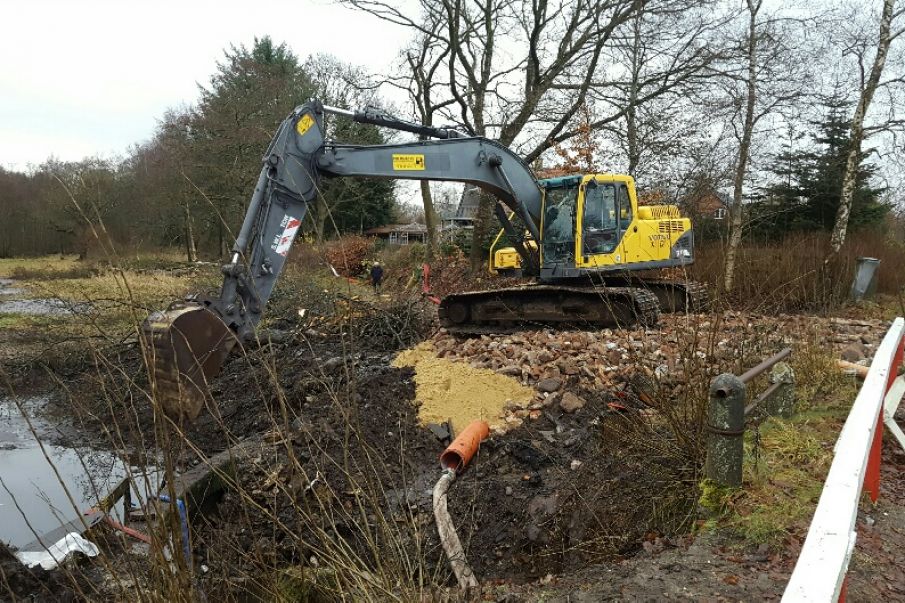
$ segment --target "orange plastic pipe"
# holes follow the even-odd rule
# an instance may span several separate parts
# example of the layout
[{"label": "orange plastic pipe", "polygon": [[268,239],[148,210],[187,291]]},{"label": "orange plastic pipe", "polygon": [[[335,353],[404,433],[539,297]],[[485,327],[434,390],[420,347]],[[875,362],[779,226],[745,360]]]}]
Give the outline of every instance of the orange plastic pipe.
[{"label": "orange plastic pipe", "polygon": [[423,263],[422,268],[422,293],[426,295],[431,295],[430,282],[430,265],[427,263]]},{"label": "orange plastic pipe", "polygon": [[451,469],[458,472],[463,470],[477,451],[481,442],[489,436],[489,426],[487,422],[477,420],[470,423],[454,440],[439,457],[441,466],[444,470]]},{"label": "orange plastic pipe", "polygon": [[149,544],[153,544],[151,538],[147,535],[127,526],[126,526],[109,516],[105,516],[105,520],[111,527],[124,533],[136,539]]}]

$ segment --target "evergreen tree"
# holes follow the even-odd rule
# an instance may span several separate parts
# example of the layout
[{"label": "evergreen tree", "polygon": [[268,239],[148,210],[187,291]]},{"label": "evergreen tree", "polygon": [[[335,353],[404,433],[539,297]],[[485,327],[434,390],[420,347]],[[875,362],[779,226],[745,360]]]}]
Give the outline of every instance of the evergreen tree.
[{"label": "evergreen tree", "polygon": [[[776,236],[795,231],[832,230],[840,200],[843,173],[850,144],[849,102],[837,94],[823,99],[826,111],[824,119],[811,124],[815,129],[812,148],[796,151],[790,142],[775,158],[774,166],[771,170],[775,177],[774,182],[764,190],[752,208],[753,230],[765,236]],[[883,188],[874,188],[870,182],[877,169],[866,160],[872,149],[861,152],[857,175],[850,224],[854,229],[880,225],[890,208],[879,199]]]},{"label": "evergreen tree", "polygon": [[[260,159],[280,122],[298,105],[316,94],[326,103],[345,104],[338,98],[325,98],[324,94],[338,87],[336,73],[353,69],[335,60],[325,69],[326,57],[301,63],[285,44],[276,45],[268,36],[254,41],[252,48],[231,46],[208,88],[203,89],[189,129],[188,163],[192,172],[191,179],[206,195],[213,207],[201,229],[216,235],[218,249],[222,251],[229,245],[244,216],[245,210],[261,166]],[[391,182],[350,178],[323,182],[317,201],[311,209],[310,223],[320,239],[325,231],[332,232],[334,222],[339,232],[362,230],[388,222],[393,205],[393,186]],[[331,118],[328,135],[345,143],[378,144],[385,142],[376,126],[359,124],[340,118]]]},{"label": "evergreen tree", "polygon": [[[316,236],[321,239],[335,232],[341,233],[348,232],[360,233],[371,228],[390,223],[395,209],[394,184],[392,180],[351,177],[349,178],[327,179],[322,181],[320,193],[314,214]],[[339,142],[369,145],[384,144],[386,139],[374,125],[356,123],[346,118],[336,118],[330,131],[333,137]]]},{"label": "evergreen tree", "polygon": [[214,242],[221,253],[230,245],[232,237],[241,223],[261,166],[260,160],[278,125],[295,106],[311,95],[313,88],[297,58],[285,44],[276,44],[268,37],[255,40],[250,49],[243,45],[230,47],[211,79],[209,88],[201,87],[201,96],[190,127],[192,138],[187,161],[192,181],[203,191],[212,207],[202,228],[215,238]]}]

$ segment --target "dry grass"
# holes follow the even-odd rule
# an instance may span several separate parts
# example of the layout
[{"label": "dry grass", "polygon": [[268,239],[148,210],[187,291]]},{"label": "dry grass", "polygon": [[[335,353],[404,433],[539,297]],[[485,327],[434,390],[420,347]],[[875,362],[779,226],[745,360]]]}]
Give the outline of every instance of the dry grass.
[{"label": "dry grass", "polygon": [[[257,547],[247,555],[255,568],[220,566],[227,601],[240,596],[228,590],[234,579],[243,578],[249,590],[269,600],[291,600],[314,596],[360,600],[417,600],[428,596],[446,578],[434,575],[426,560],[423,518],[411,512],[388,513],[387,466],[406,467],[406,438],[399,434],[399,450],[371,450],[360,429],[367,417],[359,417],[350,380],[338,382],[322,372],[314,377],[344,417],[345,438],[354,454],[329,455],[316,444],[303,459],[290,447],[277,447],[282,475],[305,476],[306,483],[314,483],[317,475],[333,475],[344,487],[338,492],[330,481],[312,497],[299,497],[291,482],[278,480],[273,493],[291,502],[283,509],[267,506],[254,480],[241,479],[233,483],[233,493],[249,521],[245,529],[268,542],[266,549],[275,550],[282,539],[297,540],[299,549],[313,552],[317,568],[306,557],[291,565],[268,560]],[[109,348],[122,335],[133,336],[149,310],[159,309],[188,292],[220,281],[215,267],[190,271],[152,270],[145,267],[109,268],[79,274],[76,260],[45,267],[39,260],[6,262],[3,267],[23,279],[18,283],[27,288],[27,297],[64,299],[74,305],[90,304],[71,315],[48,317],[0,316],[47,344],[41,362],[48,365],[48,355],[70,345],[76,355],[58,359],[55,365],[95,384],[92,403],[68,391],[70,382],[53,370],[49,373],[67,396],[75,421],[96,422],[105,414],[113,419],[104,425],[109,449],[128,450],[136,444],[127,436],[130,420],[155,404],[146,369],[123,361],[120,348]],[[387,312],[377,311],[372,291],[362,284],[330,276],[320,268],[289,268],[275,296],[270,315],[281,327],[302,330],[296,313],[300,307],[322,317],[333,316],[348,367],[357,356],[357,338],[378,337],[393,349],[423,336],[423,317],[410,315],[412,304],[407,299],[390,303]],[[147,559],[118,555],[104,556],[94,564],[116,579],[100,585],[88,574],[83,577],[77,567],[66,576],[72,588],[87,598],[195,600],[193,583],[200,577],[180,562],[174,567],[164,559],[163,545],[180,540],[175,526],[160,525]],[[279,371],[284,362],[263,350],[248,358],[244,370],[255,376],[250,388],[261,393],[259,413],[260,432],[286,433],[289,425],[305,419],[296,394],[286,389],[296,384]],[[154,451],[156,466],[163,468],[167,484],[173,482],[177,467],[184,467],[185,458],[205,458],[198,446],[175,426],[156,421],[153,429],[142,433],[140,451]],[[239,441],[217,412],[213,413],[227,444]],[[242,549],[239,540],[229,540],[215,544],[229,550]],[[273,528],[263,533],[252,516],[263,517]],[[351,492],[357,493],[351,506],[337,504]],[[314,467],[306,460],[309,455],[319,460]],[[274,471],[267,457],[261,467]],[[303,537],[296,526],[307,526]],[[293,325],[281,325],[288,315]]]},{"label": "dry grass", "polygon": [[[328,488],[299,499],[290,479],[278,479],[271,484],[273,497],[284,496],[295,503],[279,512],[263,503],[262,493],[243,480],[231,484],[247,518],[247,530],[256,529],[251,516],[262,516],[273,528],[246,554],[255,561],[255,570],[221,567],[223,581],[240,576],[269,600],[293,600],[312,595],[363,600],[416,600],[441,596],[445,575],[429,558],[425,534],[432,527],[409,509],[388,513],[385,462],[406,466],[405,440],[400,437],[399,450],[375,450],[362,443],[361,420],[348,382],[336,384],[323,374],[314,377],[347,419],[343,436],[360,455],[325,456],[315,441],[310,452],[321,457],[320,469],[340,472],[344,485],[342,493]],[[804,413],[789,422],[769,420],[748,438],[744,490],[731,496],[719,524],[739,535],[743,542],[778,545],[805,522],[816,502],[845,406],[853,397],[853,383],[840,375],[818,340],[799,347],[793,358]],[[190,291],[219,282],[215,266],[188,273],[149,270],[142,258],[93,273],[76,276],[73,259],[46,267],[32,259],[19,264],[0,260],[0,272],[19,268],[31,295],[91,303],[94,310],[63,319],[63,325],[103,335],[78,344],[93,364],[100,393],[110,408],[127,415],[154,401],[144,372],[132,373],[104,348],[115,332],[134,333],[149,309],[158,309]],[[617,426],[613,431],[625,445],[620,454],[652,459],[657,481],[671,485],[650,498],[659,522],[683,530],[693,522],[702,451],[703,416],[709,379],[726,368],[709,365],[697,352],[711,356],[717,341],[700,336],[700,318],[691,318],[678,343],[689,383],[680,396],[669,398],[667,392],[653,391],[658,419]],[[294,261],[288,267],[269,310],[272,317],[294,317],[300,307],[322,315],[337,312],[337,299],[354,300],[344,306],[346,362],[357,353],[356,337],[366,333],[353,325],[374,299],[370,289],[362,282],[332,277],[315,263]],[[745,257],[740,288],[756,308],[822,305],[833,288],[822,290],[817,270],[805,244],[799,248],[776,248],[760,257],[751,249]],[[261,393],[261,429],[280,434],[305,417],[280,370],[279,359],[270,354],[246,358],[246,368],[256,376],[250,386]],[[149,559],[150,566],[118,567],[140,584],[153,584],[156,593],[140,587],[138,597],[189,600],[196,577],[185,566],[174,569],[164,560],[161,546],[173,536],[163,531]],[[160,449],[169,482],[183,455],[200,456],[198,446],[172,426],[159,423],[154,433],[143,434],[147,449]],[[318,560],[315,568],[307,558],[290,565],[274,563],[265,554],[285,538],[301,539],[298,525],[310,527],[304,545]],[[278,475],[303,476],[309,485],[316,479],[311,464],[286,445],[278,466],[261,464]],[[733,370],[746,368],[775,350],[764,350],[754,332]],[[128,448],[122,424],[109,425],[110,448]],[[214,418],[231,444],[238,440],[216,412]],[[412,256],[392,266],[401,273],[417,257]],[[344,505],[333,504],[349,492],[355,492],[354,502]],[[217,545],[241,550],[241,542],[228,540]],[[457,262],[451,262],[446,276],[453,282]],[[81,408],[87,421],[97,409]],[[135,593],[119,585],[122,599]],[[400,326],[379,324],[390,329],[388,339]],[[38,323],[22,324],[23,329],[38,329]],[[351,525],[356,529],[354,542],[348,536]],[[59,334],[60,324],[47,325]],[[883,287],[898,286],[891,279]]]},{"label": "dry grass", "polygon": [[[857,258],[864,255],[880,259],[877,292],[896,296],[905,286],[905,272],[899,269],[905,262],[905,246],[878,236],[862,233],[853,237],[846,245],[837,261],[828,266],[824,265],[828,243],[826,235],[791,235],[778,242],[749,242],[740,247],[734,288],[730,295],[721,296],[734,307],[763,312],[784,311],[826,312],[837,307],[847,299],[851,285]],[[722,283],[725,248],[718,241],[698,246],[696,263],[689,270],[690,278],[709,283],[718,290]]]},{"label": "dry grass", "polygon": [[73,255],[65,256],[52,255],[48,256],[25,258],[0,258],[0,278],[11,278],[18,274],[25,272],[40,272],[48,274],[59,272],[64,272],[72,270],[80,265],[77,256]]}]

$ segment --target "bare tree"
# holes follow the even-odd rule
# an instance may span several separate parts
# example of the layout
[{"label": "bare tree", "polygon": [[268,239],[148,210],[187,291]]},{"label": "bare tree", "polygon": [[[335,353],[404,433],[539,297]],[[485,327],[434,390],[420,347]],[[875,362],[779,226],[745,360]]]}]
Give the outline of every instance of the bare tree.
[{"label": "bare tree", "polygon": [[[707,68],[728,55],[723,29],[732,16],[714,1],[684,5],[678,2],[671,10],[650,11],[646,6],[639,8],[619,34],[604,64],[607,72],[594,81],[589,94],[595,105],[604,108],[595,126],[607,132],[625,157],[625,170],[636,178],[647,164],[654,164],[682,154],[686,142],[702,135],[702,116],[689,101],[714,73]],[[662,168],[658,167],[650,172],[660,172]]]},{"label": "bare tree", "polygon": [[[377,101],[373,86],[369,85],[367,73],[359,67],[348,64],[329,54],[318,54],[307,57],[301,68],[310,80],[317,97],[326,103],[343,107],[356,107],[370,105]],[[313,208],[312,217],[312,226],[316,240],[320,242],[324,240],[332,214],[338,206],[360,197],[362,183],[353,179],[337,179],[322,183]],[[327,124],[328,134],[335,137],[338,129],[344,130],[344,136],[355,135],[360,128],[343,118],[336,118]]]},{"label": "bare tree", "polygon": [[839,204],[831,237],[828,261],[838,253],[845,240],[852,204],[861,154],[861,145],[865,135],[864,121],[874,96],[880,84],[890,46],[895,38],[905,32],[905,28],[893,30],[893,21],[905,12],[903,8],[896,9],[896,0],[884,0],[875,54],[869,73],[865,79],[868,49],[865,38],[858,39],[848,50],[856,58],[860,76],[860,95],[852,120],[850,132],[850,145],[843,177]]},{"label": "bare tree", "polygon": [[[388,79],[388,83],[406,91],[415,108],[417,120],[424,125],[432,126],[439,111],[455,102],[449,95],[438,95],[438,91],[443,91],[442,85],[437,85],[442,79],[450,51],[449,46],[441,43],[437,36],[419,31],[409,47],[402,51],[404,71],[396,76]],[[427,232],[427,258],[430,262],[436,255],[439,243],[440,223],[438,213],[435,208],[429,182],[421,180],[420,189]],[[441,14],[437,13],[426,14],[428,21],[423,28],[434,32],[440,25]]]},{"label": "bare tree", "polygon": [[[653,16],[696,4],[682,0],[533,0],[527,3],[514,0],[421,0],[419,15],[409,15],[395,4],[382,0],[344,0],[345,4],[367,11],[385,20],[411,28],[417,35],[433,40],[449,53],[443,59],[444,87],[454,102],[441,111],[470,133],[492,138],[520,152],[530,163],[552,146],[573,137],[578,131],[578,110],[587,104],[593,86],[607,80],[609,49],[617,43],[621,30],[641,8]],[[476,269],[482,264],[481,245],[488,231],[494,200],[482,197],[476,219],[472,245],[472,266]],[[635,107],[674,88],[682,78],[668,73],[660,82],[637,94]],[[624,117],[628,108],[612,106],[592,124],[595,129]]]},{"label": "bare tree", "polygon": [[743,192],[748,172],[752,146],[758,125],[767,117],[788,108],[805,93],[808,77],[793,40],[801,36],[795,29],[803,23],[777,14],[769,15],[762,13],[764,0],[745,0],[744,15],[746,22],[739,49],[739,61],[729,65],[723,72],[723,82],[730,111],[730,122],[738,144],[738,151],[733,180],[733,195],[730,210],[730,232],[725,257],[723,288],[727,292],[733,289],[737,255],[743,232]]}]

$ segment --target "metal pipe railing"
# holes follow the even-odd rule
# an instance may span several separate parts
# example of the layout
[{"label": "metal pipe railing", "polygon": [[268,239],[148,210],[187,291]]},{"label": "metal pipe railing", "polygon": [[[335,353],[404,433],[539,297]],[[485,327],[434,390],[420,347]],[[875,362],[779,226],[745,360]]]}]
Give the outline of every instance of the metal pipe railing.
[{"label": "metal pipe railing", "polygon": [[[721,486],[738,487],[742,485],[742,466],[744,455],[744,436],[746,417],[760,405],[766,403],[765,414],[789,417],[795,412],[794,375],[790,367],[781,361],[791,355],[791,348],[785,348],[739,376],[729,373],[721,374],[712,380],[707,423],[705,427],[708,433],[705,472],[706,477]],[[747,392],[747,383],[770,369],[771,385],[746,406]]]},{"label": "metal pipe railing", "polygon": [[773,356],[763,361],[754,367],[750,369],[738,377],[743,383],[747,383],[765,371],[772,368],[776,364],[791,354],[791,348],[787,347]]},{"label": "metal pipe railing", "polygon": [[758,405],[772,396],[778,389],[785,384],[781,381],[777,381],[772,384],[753,401],[752,403],[745,407],[744,412],[745,416],[749,415]]}]

